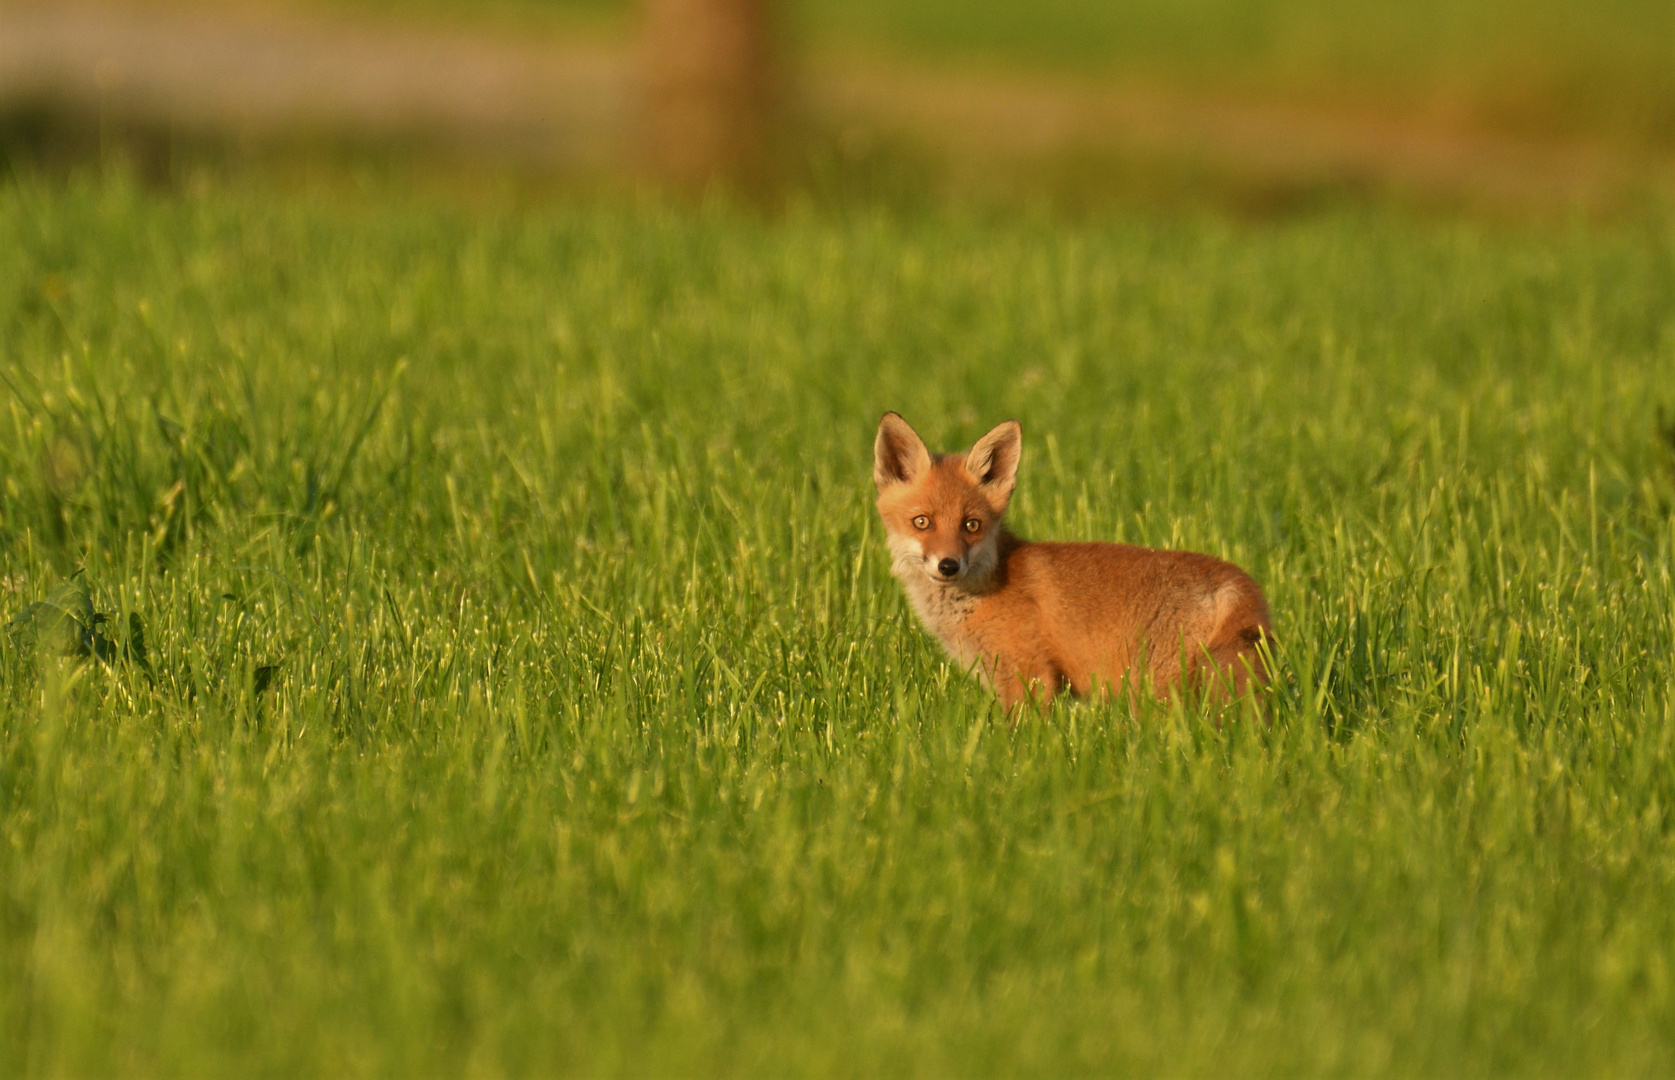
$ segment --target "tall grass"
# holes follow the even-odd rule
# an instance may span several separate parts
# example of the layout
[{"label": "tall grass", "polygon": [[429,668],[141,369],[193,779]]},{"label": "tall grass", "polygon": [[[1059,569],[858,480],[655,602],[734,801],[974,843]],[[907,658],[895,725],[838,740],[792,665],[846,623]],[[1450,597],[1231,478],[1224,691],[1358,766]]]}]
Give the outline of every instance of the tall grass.
[{"label": "tall grass", "polygon": [[[0,602],[7,618],[83,587],[112,645],[107,659],[65,657],[26,624],[0,644],[0,1073],[18,1075],[670,1073],[1667,1074],[1675,1064],[1675,744],[1670,450],[1657,439],[1657,404],[1675,394],[1675,231],[1666,220],[1612,229],[1500,230],[1350,214],[1255,228],[1205,219],[1091,222],[791,212],[781,218],[639,207],[449,209],[406,199],[326,202],[249,187],[165,198],[112,178],[52,186],[24,179],[0,188]],[[892,580],[870,503],[870,439],[887,406],[946,448],[1017,416],[1027,439],[1014,524],[1027,535],[1184,545],[1241,561],[1268,589],[1283,646],[1272,726],[1068,701],[1011,725],[916,627]]]}]

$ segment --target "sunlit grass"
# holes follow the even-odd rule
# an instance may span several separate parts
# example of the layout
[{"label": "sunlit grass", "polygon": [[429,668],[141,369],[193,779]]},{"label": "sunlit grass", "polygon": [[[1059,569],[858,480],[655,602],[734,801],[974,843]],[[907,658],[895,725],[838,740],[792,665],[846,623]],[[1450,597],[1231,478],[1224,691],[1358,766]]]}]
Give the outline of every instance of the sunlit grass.
[{"label": "sunlit grass", "polygon": [[[254,187],[164,198],[115,180],[0,188],[0,616],[8,620],[82,572],[110,663],[63,657],[22,632],[0,639],[0,1072],[16,1075],[651,1073],[1648,1074],[1675,1062],[1675,746],[1670,448],[1657,438],[1657,404],[1675,401],[1675,232],[1664,219],[1611,229],[1502,231],[1349,215],[1250,229],[1207,219],[1063,221],[609,208],[464,211],[404,200],[327,205]],[[1185,545],[1240,561],[1269,591],[1283,648],[1272,725],[1214,726],[1189,713],[1069,703],[1011,726],[916,627],[888,571],[869,496],[871,431],[889,407],[945,448],[1016,416],[1027,439],[1014,523],[1027,535]],[[144,627],[146,666],[124,647]]]}]

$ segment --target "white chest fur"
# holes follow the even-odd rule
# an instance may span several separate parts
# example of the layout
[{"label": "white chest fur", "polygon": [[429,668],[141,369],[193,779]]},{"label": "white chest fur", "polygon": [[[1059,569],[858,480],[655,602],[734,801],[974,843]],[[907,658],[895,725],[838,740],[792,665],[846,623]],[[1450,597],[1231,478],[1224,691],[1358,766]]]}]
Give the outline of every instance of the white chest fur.
[{"label": "white chest fur", "polygon": [[908,597],[925,628],[940,641],[953,659],[962,667],[969,667],[978,657],[977,643],[966,630],[967,620],[976,606],[979,598],[956,587],[929,582],[917,568],[899,576]]},{"label": "white chest fur", "polygon": [[925,569],[925,557],[919,544],[909,538],[891,537],[892,573],[897,577],[925,628],[940,641],[952,658],[962,667],[969,668],[977,659],[981,650],[967,629],[967,621],[978,603],[978,597],[960,586],[931,580]]}]

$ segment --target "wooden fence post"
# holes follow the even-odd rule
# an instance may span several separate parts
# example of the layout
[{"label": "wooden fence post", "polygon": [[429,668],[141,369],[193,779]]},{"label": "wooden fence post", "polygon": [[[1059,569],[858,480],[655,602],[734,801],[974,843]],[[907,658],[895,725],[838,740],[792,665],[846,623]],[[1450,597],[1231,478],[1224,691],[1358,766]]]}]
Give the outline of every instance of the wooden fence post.
[{"label": "wooden fence post", "polygon": [[748,189],[757,189],[768,180],[775,112],[770,0],[646,0],[643,50],[647,164],[657,180],[681,190],[698,191],[717,181]]}]

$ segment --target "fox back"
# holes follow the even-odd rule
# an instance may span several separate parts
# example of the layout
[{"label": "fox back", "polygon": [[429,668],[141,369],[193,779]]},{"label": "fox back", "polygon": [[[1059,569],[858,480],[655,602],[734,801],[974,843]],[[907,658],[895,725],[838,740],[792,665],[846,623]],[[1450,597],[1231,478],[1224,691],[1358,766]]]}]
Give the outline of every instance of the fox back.
[{"label": "fox back", "polygon": [[975,668],[1009,710],[1030,697],[1044,704],[1064,688],[1080,695],[1123,688],[1166,696],[1182,687],[1239,695],[1267,678],[1260,643],[1272,634],[1268,607],[1259,586],[1239,567],[1206,555],[1109,543],[1044,543],[1023,541],[1005,529],[1004,516],[1015,488],[1021,453],[1021,428],[1014,420],[1001,423],[964,454],[933,455],[905,420],[893,412],[884,414],[875,443],[874,479],[895,573],[924,625],[962,666]]}]

